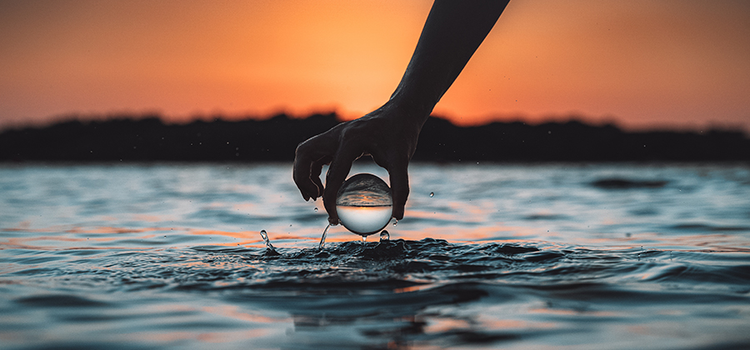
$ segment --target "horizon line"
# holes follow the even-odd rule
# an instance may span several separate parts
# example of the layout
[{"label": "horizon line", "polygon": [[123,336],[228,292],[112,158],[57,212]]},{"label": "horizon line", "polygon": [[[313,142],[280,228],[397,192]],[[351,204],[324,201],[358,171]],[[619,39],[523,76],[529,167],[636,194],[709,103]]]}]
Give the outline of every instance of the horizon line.
[{"label": "horizon line", "polygon": [[[39,121],[27,120],[23,122],[0,124],[0,134],[8,131],[30,129],[41,129],[64,123],[73,122],[89,123],[94,122],[104,122],[112,120],[131,120],[135,121],[152,118],[158,119],[166,125],[186,125],[196,122],[212,122],[216,121],[237,122],[252,120],[261,121],[272,119],[281,116],[297,120],[305,119],[318,115],[333,115],[340,123],[358,118],[351,118],[344,113],[340,113],[337,109],[321,110],[314,110],[304,113],[296,113],[280,108],[273,111],[262,113],[245,112],[239,113],[216,112],[212,113],[194,113],[187,116],[180,116],[170,115],[158,110],[95,112],[84,113],[80,112],[61,113]],[[710,122],[706,126],[686,125],[655,124],[640,127],[624,126],[622,122],[618,122],[616,116],[606,116],[596,119],[579,112],[571,112],[555,114],[550,113],[540,117],[533,117],[528,114],[521,113],[503,114],[498,113],[488,115],[484,122],[463,124],[454,122],[455,117],[433,112],[430,117],[447,121],[454,126],[461,128],[479,127],[497,123],[509,124],[514,123],[520,123],[532,126],[554,123],[562,124],[570,122],[576,122],[595,127],[613,126],[624,132],[632,133],[645,132],[691,132],[702,133],[708,131],[739,132],[750,138],[750,129],[738,124]]]}]

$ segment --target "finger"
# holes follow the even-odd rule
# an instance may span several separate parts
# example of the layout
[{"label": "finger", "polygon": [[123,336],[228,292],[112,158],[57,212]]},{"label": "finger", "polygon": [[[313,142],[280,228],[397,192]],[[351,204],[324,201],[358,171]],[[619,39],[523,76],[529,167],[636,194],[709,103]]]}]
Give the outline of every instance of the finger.
[{"label": "finger", "polygon": [[390,166],[388,170],[390,178],[392,196],[393,198],[393,205],[392,216],[398,220],[403,219],[405,208],[409,193],[408,165],[408,161],[402,161]]},{"label": "finger", "polygon": [[330,159],[330,155],[336,151],[332,150],[326,137],[320,137],[323,135],[318,135],[300,144],[295,151],[295,158],[293,168],[293,178],[304,199],[306,200],[315,199],[323,194],[323,187],[319,177],[322,165],[326,163]]},{"label": "finger", "polygon": [[300,144],[297,149],[293,167],[293,177],[294,181],[301,193],[303,198],[306,200],[318,198],[319,190],[317,186],[311,178],[313,170],[312,171],[313,160],[307,152],[306,154]]},{"label": "finger", "polygon": [[329,215],[329,222],[333,225],[337,225],[339,221],[336,209],[336,200],[339,189],[349,173],[353,162],[363,153],[360,150],[352,145],[339,147],[339,151],[333,159],[329,167],[326,178],[326,183],[323,196],[324,206]]},{"label": "finger", "polygon": [[322,197],[324,191],[324,187],[321,181],[320,174],[321,174],[323,165],[329,164],[331,160],[331,156],[326,156],[319,160],[314,162],[311,167],[311,179],[317,188],[317,196],[313,199],[317,199],[318,196]]}]

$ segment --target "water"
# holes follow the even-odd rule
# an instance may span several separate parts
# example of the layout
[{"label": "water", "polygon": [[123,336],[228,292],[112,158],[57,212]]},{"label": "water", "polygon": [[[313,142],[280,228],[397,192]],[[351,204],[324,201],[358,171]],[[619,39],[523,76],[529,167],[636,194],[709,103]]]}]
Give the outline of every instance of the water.
[{"label": "water", "polygon": [[390,238],[389,232],[387,230],[383,230],[380,234],[380,241],[381,243],[385,243],[389,242]]},{"label": "water", "polygon": [[325,248],[325,241],[327,237],[327,233],[331,226],[330,223],[329,224],[328,223],[323,231],[321,238],[319,242],[318,249],[322,250],[323,249]]},{"label": "water", "polygon": [[[410,165],[411,193],[405,216],[380,242],[357,243],[358,236],[339,226],[330,227],[325,248],[317,249],[327,217],[321,203],[304,202],[291,181],[291,165],[0,165],[0,349],[77,348],[221,349],[250,348],[321,349],[326,348],[379,349],[505,348],[514,349],[715,349],[750,348],[750,167],[739,165],[482,165]],[[352,173],[367,172],[386,177],[377,167],[356,166]],[[264,229],[272,245],[260,238]]]}]

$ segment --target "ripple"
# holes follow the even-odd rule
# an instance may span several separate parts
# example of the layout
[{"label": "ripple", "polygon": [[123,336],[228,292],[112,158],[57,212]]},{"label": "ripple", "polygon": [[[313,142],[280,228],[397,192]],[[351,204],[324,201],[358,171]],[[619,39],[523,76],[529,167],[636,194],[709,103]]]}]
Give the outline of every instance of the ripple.
[{"label": "ripple", "polygon": [[[317,249],[326,216],[319,203],[303,202],[289,177],[291,164],[239,166],[226,173],[222,164],[127,167],[29,165],[13,169],[0,167],[0,294],[0,339],[8,349],[49,348],[343,348],[574,348],[710,348],[746,345],[750,288],[750,259],[747,166],[726,165],[486,165],[466,167],[415,164],[409,169],[413,190],[405,219],[389,230],[392,241],[363,243],[340,227],[331,230],[324,250]],[[265,229],[276,250],[269,250],[257,233]],[[352,170],[379,174],[372,168]]]},{"label": "ripple", "polygon": [[591,182],[592,187],[608,190],[646,189],[655,189],[664,187],[670,182],[666,180],[642,180],[619,178],[604,178]]},{"label": "ripple", "polygon": [[525,220],[532,221],[553,220],[560,220],[567,219],[567,216],[562,215],[550,214],[531,214],[533,215],[528,215],[522,218]]},{"label": "ripple", "polygon": [[109,306],[109,304],[75,295],[41,295],[37,296],[33,296],[16,299],[17,303],[32,307],[70,307],[74,308],[87,307],[104,307]]},{"label": "ripple", "polygon": [[668,226],[667,228],[673,230],[683,231],[702,232],[735,232],[750,231],[750,227],[746,226],[723,226],[713,225],[701,223],[682,223]]}]

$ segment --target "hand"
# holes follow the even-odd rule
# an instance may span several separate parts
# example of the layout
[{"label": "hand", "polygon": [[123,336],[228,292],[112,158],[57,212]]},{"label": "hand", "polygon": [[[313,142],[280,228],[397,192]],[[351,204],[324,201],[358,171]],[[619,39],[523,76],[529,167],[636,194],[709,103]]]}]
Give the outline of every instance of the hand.
[{"label": "hand", "polygon": [[[338,191],[350,171],[353,161],[364,155],[371,155],[375,162],[389,172],[392,194],[394,202],[392,216],[399,220],[403,218],[405,204],[409,194],[408,173],[408,164],[416,148],[421,125],[410,121],[416,119],[389,103],[382,107],[358,119],[341,123],[334,127],[299,144],[296,150],[293,174],[294,180],[305,200],[323,198],[325,208],[329,215],[328,221],[334,225],[339,223],[335,204]],[[320,176],[324,164],[330,164],[326,177],[326,187],[321,183]]]}]

